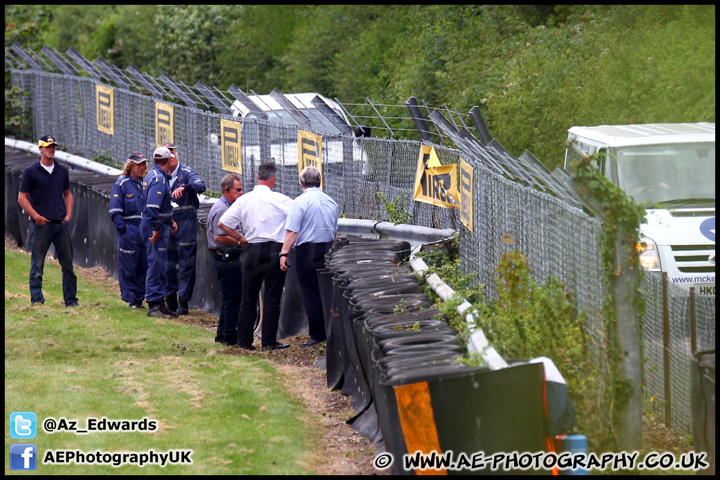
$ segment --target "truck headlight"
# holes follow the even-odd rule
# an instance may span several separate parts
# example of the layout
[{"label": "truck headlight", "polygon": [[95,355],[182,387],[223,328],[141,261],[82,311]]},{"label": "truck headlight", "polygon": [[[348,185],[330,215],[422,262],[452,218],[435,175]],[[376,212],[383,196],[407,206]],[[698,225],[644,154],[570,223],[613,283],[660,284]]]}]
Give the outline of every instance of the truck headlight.
[{"label": "truck headlight", "polygon": [[641,237],[641,241],[637,243],[636,248],[639,253],[639,258],[641,266],[645,269],[651,271],[661,271],[661,266],[657,246],[654,241],[646,237]]}]

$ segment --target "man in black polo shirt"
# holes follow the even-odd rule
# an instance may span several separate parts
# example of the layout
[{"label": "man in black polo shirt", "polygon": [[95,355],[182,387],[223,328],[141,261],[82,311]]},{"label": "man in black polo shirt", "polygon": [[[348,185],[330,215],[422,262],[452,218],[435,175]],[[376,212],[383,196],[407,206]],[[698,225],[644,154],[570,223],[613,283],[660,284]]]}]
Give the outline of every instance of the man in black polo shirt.
[{"label": "man in black polo shirt", "polygon": [[19,190],[18,202],[24,212],[33,219],[31,234],[31,264],[29,282],[32,304],[44,304],[45,300],[42,291],[42,280],[45,258],[51,243],[55,248],[56,255],[62,268],[62,287],[65,307],[74,307],[78,305],[77,292],[77,282],[73,266],[73,251],[69,226],[72,214],[73,198],[70,188],[68,169],[54,160],[57,144],[53,136],[45,135],[39,141],[40,160],[23,169]]}]

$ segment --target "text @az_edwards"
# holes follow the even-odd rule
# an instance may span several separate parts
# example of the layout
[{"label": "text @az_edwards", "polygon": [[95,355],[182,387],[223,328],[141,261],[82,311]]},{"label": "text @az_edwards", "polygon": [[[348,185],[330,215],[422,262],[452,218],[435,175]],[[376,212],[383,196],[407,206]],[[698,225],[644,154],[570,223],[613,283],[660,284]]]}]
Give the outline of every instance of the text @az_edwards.
[{"label": "text @az_edwards", "polygon": [[63,417],[57,419],[50,417],[44,420],[42,424],[43,428],[46,433],[62,432],[73,432],[77,434],[85,434],[93,432],[155,432],[158,428],[158,424],[157,420],[145,418],[139,420],[115,420],[104,417],[100,418],[92,417],[87,418],[84,427],[80,426],[78,421],[73,419],[67,419]]}]

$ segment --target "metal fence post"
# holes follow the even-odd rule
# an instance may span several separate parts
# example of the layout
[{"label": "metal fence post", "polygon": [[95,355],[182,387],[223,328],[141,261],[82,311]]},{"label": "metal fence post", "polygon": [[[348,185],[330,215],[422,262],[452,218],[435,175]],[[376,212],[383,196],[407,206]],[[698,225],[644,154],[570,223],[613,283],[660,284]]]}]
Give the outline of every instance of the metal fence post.
[{"label": "metal fence post", "polygon": [[697,330],[695,304],[695,288],[693,285],[690,289],[690,295],[689,299],[690,305],[690,316],[691,338],[691,349],[693,356],[697,351]]},{"label": "metal fence post", "polygon": [[665,402],[664,409],[664,416],[665,426],[671,427],[671,393],[670,370],[669,341],[669,324],[668,301],[668,277],[667,272],[663,272],[663,358],[664,392],[664,398]]}]

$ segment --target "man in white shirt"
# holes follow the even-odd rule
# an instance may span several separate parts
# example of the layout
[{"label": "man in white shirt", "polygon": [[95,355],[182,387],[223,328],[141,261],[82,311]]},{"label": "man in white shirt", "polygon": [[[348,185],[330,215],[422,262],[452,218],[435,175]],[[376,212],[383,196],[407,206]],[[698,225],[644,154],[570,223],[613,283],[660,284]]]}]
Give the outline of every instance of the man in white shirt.
[{"label": "man in white shirt", "polygon": [[255,350],[253,344],[253,327],[257,312],[256,308],[258,295],[264,283],[262,331],[261,342],[263,350],[285,349],[290,345],[277,342],[277,334],[280,312],[280,306],[286,273],[280,269],[280,254],[285,234],[285,221],[293,199],[273,190],[276,178],[276,167],[274,163],[263,163],[258,168],[257,179],[258,183],[252,191],[239,197],[220,218],[218,225],[226,234],[239,241],[241,236],[235,228],[238,224],[242,225],[244,236],[248,243],[242,257],[242,303],[237,330],[237,346],[249,350]]}]

